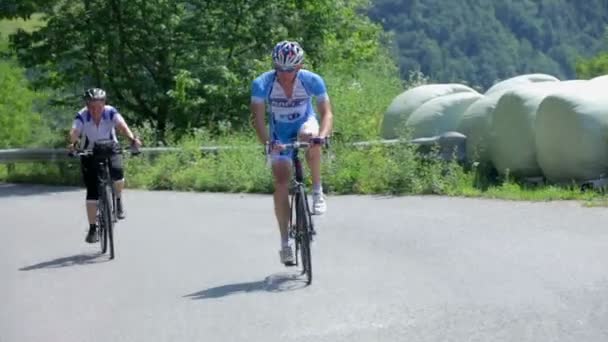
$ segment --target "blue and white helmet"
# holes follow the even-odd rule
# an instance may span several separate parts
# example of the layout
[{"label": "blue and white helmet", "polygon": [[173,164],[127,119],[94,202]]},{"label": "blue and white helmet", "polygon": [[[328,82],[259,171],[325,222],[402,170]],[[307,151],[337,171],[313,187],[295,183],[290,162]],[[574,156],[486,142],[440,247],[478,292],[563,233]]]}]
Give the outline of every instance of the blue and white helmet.
[{"label": "blue and white helmet", "polygon": [[275,45],[272,54],[272,59],[275,66],[284,69],[292,69],[299,65],[303,62],[304,56],[304,51],[301,47],[297,42],[287,41],[282,41]]}]

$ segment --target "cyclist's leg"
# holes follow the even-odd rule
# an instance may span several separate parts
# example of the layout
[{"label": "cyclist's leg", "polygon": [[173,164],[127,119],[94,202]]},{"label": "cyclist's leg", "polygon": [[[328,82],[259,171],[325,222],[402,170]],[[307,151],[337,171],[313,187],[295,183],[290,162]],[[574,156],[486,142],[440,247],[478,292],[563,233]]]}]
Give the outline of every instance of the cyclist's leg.
[{"label": "cyclist's leg", "polygon": [[289,190],[289,185],[291,174],[291,161],[283,156],[272,156],[272,170],[274,181],[274,193],[273,195],[275,214],[279,228],[280,233],[281,245],[279,252],[281,262],[287,265],[290,265],[294,263],[294,257],[292,248],[289,243],[288,228],[290,215]]},{"label": "cyclist's leg", "polygon": [[273,194],[275,214],[280,232],[282,247],[287,246],[288,240],[288,226],[290,213],[289,209],[289,184],[291,173],[290,162],[287,160],[278,158],[273,160],[272,165],[272,170],[274,181],[274,196]]},{"label": "cyclist's leg", "polygon": [[[313,186],[314,190],[319,190],[321,183],[321,146],[316,145],[311,147],[310,147],[306,153],[307,162],[310,169],[311,170]],[[299,139],[303,141],[307,141],[313,137],[317,136],[319,132],[319,126],[318,122],[314,116],[311,116],[308,120],[303,123],[299,130]]]},{"label": "cyclist's leg", "polygon": [[117,197],[120,197],[124,188],[124,170],[122,158],[121,154],[114,154],[110,159],[110,171],[111,177],[114,182]]},{"label": "cyclist's leg", "polygon": [[[309,148],[306,154],[307,163],[312,175],[313,193],[313,212],[316,214],[323,214],[326,210],[326,205],[322,187],[321,172],[321,146],[316,145]],[[303,123],[299,130],[299,139],[306,141],[313,137],[317,136],[319,132],[319,124],[317,120],[313,115],[307,121]]]},{"label": "cyclist's leg", "polygon": [[122,157],[120,154],[114,154],[110,160],[110,172],[111,178],[114,182],[114,186],[116,195],[117,207],[117,214],[118,218],[123,219],[125,216],[124,206],[124,202],[122,198],[122,194],[124,187],[124,170],[123,166]]},{"label": "cyclist's leg", "polygon": [[89,224],[95,224],[96,220],[97,203],[98,197],[97,178],[96,169],[94,161],[92,157],[83,157],[81,162],[83,177],[85,183],[86,189],[86,198],[87,218]]},{"label": "cyclist's leg", "polygon": [[96,220],[98,197],[98,180],[96,166],[93,157],[83,157],[81,160],[81,166],[83,178],[86,188],[86,209],[89,226],[89,230],[87,234],[86,241],[91,243],[97,241],[96,236]]},{"label": "cyclist's leg", "polygon": [[[293,264],[294,258],[293,252],[289,243],[288,228],[290,215],[289,198],[289,188],[291,177],[291,167],[292,151],[288,150],[270,154],[274,184],[274,195],[273,195],[275,214],[279,228],[281,241],[281,248],[279,252],[281,262],[288,264]],[[273,134],[273,138],[281,143],[289,143],[297,137],[297,125],[291,125],[286,124],[276,126]]]}]

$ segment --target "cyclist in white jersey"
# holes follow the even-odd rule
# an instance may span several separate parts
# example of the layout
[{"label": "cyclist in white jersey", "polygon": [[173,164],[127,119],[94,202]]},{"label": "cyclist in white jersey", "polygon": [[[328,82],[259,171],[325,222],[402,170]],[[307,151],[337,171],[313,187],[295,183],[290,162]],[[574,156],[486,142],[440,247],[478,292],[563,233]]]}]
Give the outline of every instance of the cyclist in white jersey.
[{"label": "cyclist in white jersey", "polygon": [[[86,106],[77,113],[72,125],[69,138],[71,143],[69,148],[73,149],[82,136],[81,148],[85,150],[91,150],[96,142],[103,140],[114,140],[115,147],[119,147],[116,135],[116,128],[129,139],[132,145],[137,148],[141,145],[141,141],[133,135],[121,114],[113,107],[106,104],[106,94],[104,90],[97,88],[93,88],[86,91],[84,95]],[[89,229],[85,241],[91,243],[98,241],[96,222],[97,201],[99,196],[98,189],[97,165],[92,156],[81,157],[81,164],[83,179],[87,189],[86,198],[86,207]],[[117,200],[117,216],[120,220],[125,218],[124,205],[121,194],[124,187],[124,173],[122,165],[122,157],[115,153],[110,159],[110,173],[115,185]]]},{"label": "cyclist in white jersey", "polygon": [[[293,250],[288,238],[289,204],[289,183],[291,175],[291,151],[284,150],[280,144],[291,142],[296,139],[307,141],[311,138],[326,138],[332,130],[333,115],[324,80],[316,73],[303,69],[304,51],[297,42],[283,41],[275,46],[272,53],[274,70],[263,73],[252,82],[251,110],[254,117],[254,124],[258,138],[264,144],[270,143],[273,148],[271,155],[272,169],[274,180],[274,204],[281,237],[281,248],[279,252],[281,262],[287,265],[292,264],[294,260]],[[309,148],[306,154],[307,163],[311,170],[313,187],[313,214],[320,215],[326,211],[326,201],[321,184],[321,149],[319,145]],[[312,97],[316,97],[317,110],[321,117],[320,125],[312,103]],[[268,114],[269,131],[264,122]]]}]

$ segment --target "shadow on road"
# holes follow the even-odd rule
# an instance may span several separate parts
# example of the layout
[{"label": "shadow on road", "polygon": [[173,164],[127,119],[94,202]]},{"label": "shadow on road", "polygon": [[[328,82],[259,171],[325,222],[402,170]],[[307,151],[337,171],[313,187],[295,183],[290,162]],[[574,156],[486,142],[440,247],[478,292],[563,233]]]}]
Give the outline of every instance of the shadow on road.
[{"label": "shadow on road", "polygon": [[194,300],[219,298],[237,294],[257,292],[284,292],[297,290],[306,287],[306,280],[300,277],[299,273],[279,273],[268,276],[263,280],[255,282],[248,282],[224,285],[207,289],[202,291],[186,295],[183,297],[189,297]]},{"label": "shadow on road", "polygon": [[45,194],[67,192],[80,191],[81,189],[77,187],[57,186],[37,185],[4,183],[0,183],[0,198],[4,197],[19,196],[23,196],[40,195]]},{"label": "shadow on road", "polygon": [[67,257],[58,258],[53,260],[43,262],[29,266],[24,267],[19,269],[21,271],[28,271],[40,269],[47,269],[68,267],[72,266],[81,265],[94,264],[109,261],[108,257],[104,257],[99,253],[95,253],[93,254],[79,254]]}]

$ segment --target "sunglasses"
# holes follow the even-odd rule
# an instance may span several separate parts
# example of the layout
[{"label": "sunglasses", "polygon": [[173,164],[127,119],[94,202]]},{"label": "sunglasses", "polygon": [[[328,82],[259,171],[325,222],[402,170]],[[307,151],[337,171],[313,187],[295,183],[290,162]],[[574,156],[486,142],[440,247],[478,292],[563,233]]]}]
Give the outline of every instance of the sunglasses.
[{"label": "sunglasses", "polygon": [[292,72],[296,70],[296,68],[294,67],[282,67],[276,66],[275,69],[280,72]]}]

